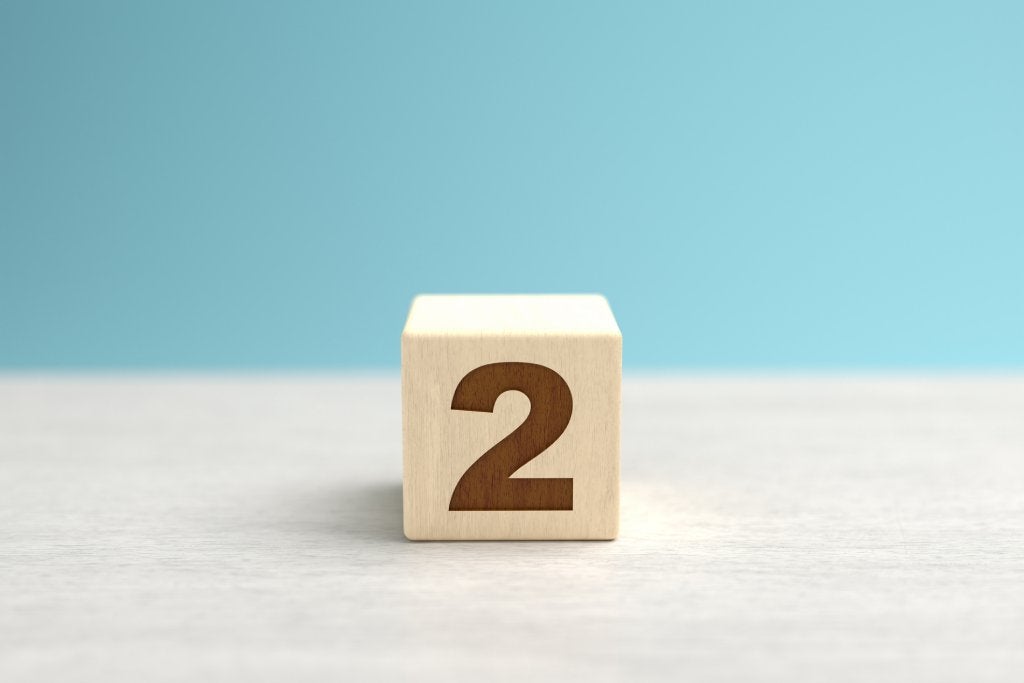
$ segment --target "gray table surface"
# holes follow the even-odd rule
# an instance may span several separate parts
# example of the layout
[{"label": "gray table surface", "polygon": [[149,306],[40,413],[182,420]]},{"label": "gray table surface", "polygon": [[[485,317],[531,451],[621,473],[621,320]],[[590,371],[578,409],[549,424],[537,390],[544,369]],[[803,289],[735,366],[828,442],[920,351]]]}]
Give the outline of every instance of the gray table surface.
[{"label": "gray table surface", "polygon": [[1024,378],[743,378],[627,376],[624,388],[622,531],[615,542],[410,543],[401,534],[400,386],[396,375],[303,377],[187,376],[7,376],[0,378],[0,681],[221,680],[816,680],[1024,681]]}]

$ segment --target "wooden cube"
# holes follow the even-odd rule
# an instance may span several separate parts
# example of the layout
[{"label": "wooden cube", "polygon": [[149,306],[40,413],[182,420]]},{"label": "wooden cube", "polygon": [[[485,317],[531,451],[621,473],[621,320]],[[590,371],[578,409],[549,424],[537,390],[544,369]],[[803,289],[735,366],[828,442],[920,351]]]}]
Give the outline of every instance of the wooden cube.
[{"label": "wooden cube", "polygon": [[402,337],[403,458],[404,531],[410,540],[614,539],[618,532],[621,377],[621,334],[606,299],[598,295],[419,296],[413,302]]}]

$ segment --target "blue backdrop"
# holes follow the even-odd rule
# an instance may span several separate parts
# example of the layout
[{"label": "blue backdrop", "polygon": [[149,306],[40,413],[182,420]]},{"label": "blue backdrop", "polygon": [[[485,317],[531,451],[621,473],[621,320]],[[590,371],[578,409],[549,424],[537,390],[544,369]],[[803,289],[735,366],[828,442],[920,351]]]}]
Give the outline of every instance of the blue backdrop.
[{"label": "blue backdrop", "polygon": [[996,368],[1024,366],[1024,2],[858,2],[461,2],[31,2],[0,3],[0,366],[9,367],[299,368],[397,366],[399,334],[410,298],[417,292],[604,292],[618,314],[628,367],[751,368]]}]

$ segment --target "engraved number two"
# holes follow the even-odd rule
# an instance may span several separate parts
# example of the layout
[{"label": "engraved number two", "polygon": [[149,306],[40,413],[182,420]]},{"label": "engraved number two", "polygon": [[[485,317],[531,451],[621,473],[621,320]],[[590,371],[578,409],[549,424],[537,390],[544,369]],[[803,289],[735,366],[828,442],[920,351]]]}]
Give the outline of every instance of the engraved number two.
[{"label": "engraved number two", "polygon": [[449,507],[451,511],[548,510],[573,510],[573,480],[569,478],[511,478],[511,475],[554,443],[564,431],[570,420],[573,404],[569,387],[560,375],[549,368],[536,364],[517,362],[503,362],[484,365],[473,370],[460,381],[453,396],[451,409],[493,413],[496,400],[503,393],[514,390],[522,392],[531,401],[531,409],[525,421],[514,431],[488,450],[465,471],[454,490]]}]

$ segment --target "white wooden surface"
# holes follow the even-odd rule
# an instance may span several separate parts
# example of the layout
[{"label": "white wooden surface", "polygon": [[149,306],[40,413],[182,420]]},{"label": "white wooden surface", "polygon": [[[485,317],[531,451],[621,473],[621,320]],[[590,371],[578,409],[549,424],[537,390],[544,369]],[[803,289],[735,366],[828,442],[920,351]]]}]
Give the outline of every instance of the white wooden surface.
[{"label": "white wooden surface", "polygon": [[627,377],[624,387],[622,530],[615,542],[410,543],[401,534],[399,382],[395,377],[266,378],[7,377],[0,380],[0,681],[517,680],[1024,681],[1024,379],[740,379]]}]

